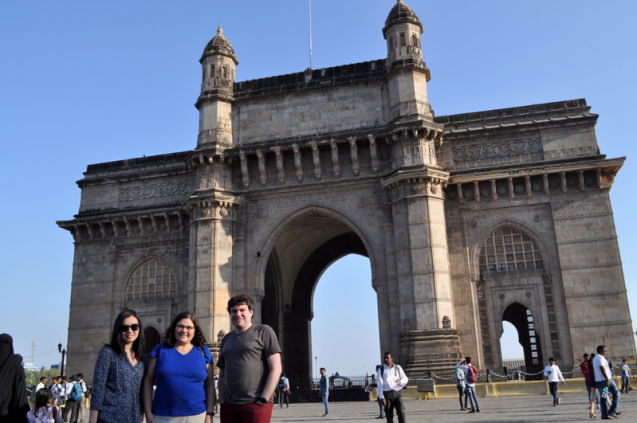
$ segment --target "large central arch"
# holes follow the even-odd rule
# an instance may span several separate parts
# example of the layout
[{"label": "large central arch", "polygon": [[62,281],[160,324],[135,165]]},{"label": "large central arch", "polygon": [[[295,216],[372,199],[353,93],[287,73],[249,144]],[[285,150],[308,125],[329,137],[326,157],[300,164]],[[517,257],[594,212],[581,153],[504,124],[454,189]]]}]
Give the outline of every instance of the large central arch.
[{"label": "large central arch", "polygon": [[270,240],[271,247],[263,252],[267,259],[263,275],[263,293],[261,322],[269,325],[275,330],[283,351],[283,366],[287,375],[295,379],[309,379],[312,371],[311,322],[313,318],[313,298],[315,289],[322,274],[333,262],[349,254],[356,254],[370,258],[373,276],[374,270],[373,261],[365,240],[351,222],[337,212],[327,209],[312,207],[296,213],[285,221],[286,223],[275,230]]}]

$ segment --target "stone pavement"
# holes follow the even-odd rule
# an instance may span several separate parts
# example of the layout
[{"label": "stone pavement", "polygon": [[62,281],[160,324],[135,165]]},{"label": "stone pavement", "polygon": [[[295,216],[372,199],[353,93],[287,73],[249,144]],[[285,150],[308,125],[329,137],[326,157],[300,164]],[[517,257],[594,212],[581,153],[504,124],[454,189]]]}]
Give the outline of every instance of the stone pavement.
[{"label": "stone pavement", "polygon": [[[478,398],[482,413],[471,414],[459,411],[458,399],[443,399],[424,401],[406,401],[407,422],[461,423],[466,422],[562,422],[591,421],[588,416],[588,407],[585,395],[577,394],[562,394],[561,405],[553,408],[551,396],[533,396],[486,398]],[[377,403],[373,402],[330,403],[330,416],[321,419],[323,408],[322,403],[302,404],[291,404],[289,409],[281,409],[276,404],[273,412],[272,423],[304,422],[345,422],[352,423],[377,421],[386,423],[386,420],[374,420],[378,413]],[[637,392],[620,397],[620,410],[624,414],[616,421],[637,422]],[[596,411],[599,419],[601,412]],[[397,417],[393,420],[398,423]]]}]

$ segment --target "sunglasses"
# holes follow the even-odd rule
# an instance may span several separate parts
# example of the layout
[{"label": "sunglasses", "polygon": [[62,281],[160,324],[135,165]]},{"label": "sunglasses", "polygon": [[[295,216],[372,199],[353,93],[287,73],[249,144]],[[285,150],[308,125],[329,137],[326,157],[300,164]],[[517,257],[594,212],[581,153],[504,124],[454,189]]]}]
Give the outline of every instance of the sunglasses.
[{"label": "sunglasses", "polygon": [[134,324],[132,325],[122,325],[120,329],[122,333],[126,333],[130,328],[133,332],[137,332],[140,328],[140,325],[138,324]]}]

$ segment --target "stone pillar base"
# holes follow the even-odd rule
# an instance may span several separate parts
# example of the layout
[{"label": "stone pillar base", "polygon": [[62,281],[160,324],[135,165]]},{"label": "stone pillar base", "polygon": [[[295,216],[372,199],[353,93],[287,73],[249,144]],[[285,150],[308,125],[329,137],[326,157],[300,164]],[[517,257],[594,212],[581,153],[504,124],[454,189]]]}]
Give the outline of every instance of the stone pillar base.
[{"label": "stone pillar base", "polygon": [[453,377],[452,371],[462,356],[460,348],[459,336],[457,330],[453,329],[441,329],[439,330],[417,330],[404,332],[399,335],[399,340],[401,349],[400,354],[400,361],[396,362],[401,365],[409,378],[420,378],[426,376],[428,371],[444,377]]}]

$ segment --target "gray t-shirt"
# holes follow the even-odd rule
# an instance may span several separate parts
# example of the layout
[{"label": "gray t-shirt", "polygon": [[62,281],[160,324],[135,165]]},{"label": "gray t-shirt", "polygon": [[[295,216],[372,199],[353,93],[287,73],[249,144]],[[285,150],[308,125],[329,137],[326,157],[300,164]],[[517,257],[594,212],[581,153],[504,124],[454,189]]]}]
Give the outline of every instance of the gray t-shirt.
[{"label": "gray t-shirt", "polygon": [[[255,324],[246,331],[238,334],[234,330],[223,338],[217,363],[217,367],[225,370],[225,384],[224,401],[235,405],[254,403],[261,395],[269,374],[269,366],[267,360],[270,356],[282,352],[273,329],[266,325],[259,325]],[[269,400],[273,402],[272,396]]]}]

